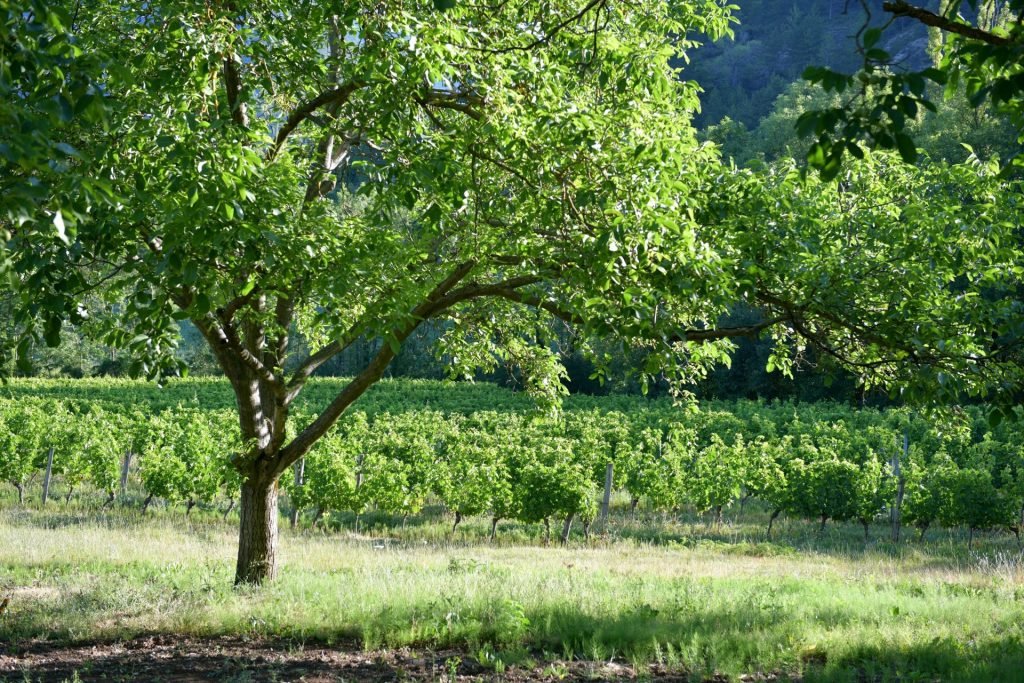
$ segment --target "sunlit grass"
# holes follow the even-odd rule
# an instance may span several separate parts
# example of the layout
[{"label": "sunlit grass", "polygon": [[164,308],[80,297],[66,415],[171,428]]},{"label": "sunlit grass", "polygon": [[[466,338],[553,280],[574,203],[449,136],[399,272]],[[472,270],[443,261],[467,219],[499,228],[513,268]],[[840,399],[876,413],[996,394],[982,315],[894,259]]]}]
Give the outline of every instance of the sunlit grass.
[{"label": "sunlit grass", "polygon": [[1024,665],[1024,568],[1006,536],[983,539],[978,553],[968,554],[956,536],[939,537],[927,544],[876,541],[865,546],[857,528],[834,527],[820,538],[796,521],[782,525],[776,543],[765,542],[756,510],[718,530],[698,521],[615,518],[608,535],[585,547],[579,538],[568,547],[541,547],[537,529],[509,525],[496,547],[480,542],[487,520],[474,520],[452,538],[445,518],[386,530],[381,519],[368,519],[368,533],[284,532],[282,579],[261,589],[232,589],[234,529],[213,511],[196,513],[188,520],[177,510],[142,517],[133,509],[93,510],[58,505],[46,510],[0,512],[0,594],[11,596],[10,608],[0,623],[0,641],[118,639],[149,632],[284,637],[300,643],[313,640],[367,648],[455,646],[483,662],[576,658],[623,662],[644,668],[656,664],[701,675],[778,671],[812,680],[1020,680]]}]

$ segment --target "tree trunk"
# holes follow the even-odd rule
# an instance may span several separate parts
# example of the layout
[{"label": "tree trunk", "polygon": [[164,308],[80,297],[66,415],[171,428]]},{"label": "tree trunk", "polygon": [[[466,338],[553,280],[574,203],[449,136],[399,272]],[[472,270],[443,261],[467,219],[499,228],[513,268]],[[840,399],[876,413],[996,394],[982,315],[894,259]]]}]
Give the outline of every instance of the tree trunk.
[{"label": "tree trunk", "polygon": [[240,527],[238,557],[236,567],[235,584],[251,584],[258,585],[275,578],[277,574],[278,536],[278,485],[275,479],[266,479],[256,476],[251,476],[243,482],[241,489],[240,506]]},{"label": "tree trunk", "polygon": [[[305,482],[304,473],[304,457],[294,464],[294,483],[297,488],[304,486]],[[295,529],[298,524],[301,511],[294,501],[291,501],[292,507],[289,520],[291,529]]]},{"label": "tree trunk", "polygon": [[194,499],[189,499],[186,504],[186,517],[188,518],[193,508],[195,507],[196,503]]},{"label": "tree trunk", "polygon": [[113,490],[107,492],[108,496],[102,507],[104,509],[113,504],[115,498],[115,494]]},{"label": "tree trunk", "polygon": [[869,531],[869,522],[865,521],[861,521],[864,529],[864,539],[866,544],[870,540]]},{"label": "tree trunk", "polygon": [[563,527],[561,537],[561,545],[567,545],[569,541],[572,525],[576,514],[569,514],[566,518]]},{"label": "tree trunk", "polygon": [[722,515],[723,506],[719,505],[715,507],[715,512],[714,523],[716,528],[719,528],[721,526],[723,518]]},{"label": "tree trunk", "polygon": [[229,499],[229,505],[223,514],[222,521],[226,521],[228,516],[234,508],[236,502],[234,498]]},{"label": "tree trunk", "polygon": [[[311,522],[311,528],[316,529],[323,515],[324,511],[322,507],[317,507],[314,512],[314,516]],[[358,533],[358,515],[356,515],[356,530]]]},{"label": "tree trunk", "polygon": [[12,485],[16,488],[18,496],[18,504],[20,508],[24,503],[24,489],[23,485],[19,482],[12,482]]},{"label": "tree trunk", "polygon": [[43,483],[42,504],[44,507],[48,499],[52,475],[52,471],[54,456],[54,448],[52,445],[48,451],[46,468]]},{"label": "tree trunk", "polygon": [[68,492],[67,493],[65,497],[65,505],[69,505],[71,499],[74,491],[74,486],[69,486]]},{"label": "tree trunk", "polygon": [[499,518],[495,516],[496,517],[492,517],[491,528],[489,542],[493,543],[495,539],[496,535],[496,528],[499,522]]},{"label": "tree trunk", "polygon": [[585,542],[589,543],[590,536],[593,520],[589,519],[584,521],[583,529],[585,540]]},{"label": "tree trunk", "polygon": [[973,546],[974,528],[970,526],[969,531],[968,546],[968,550],[971,551]]},{"label": "tree trunk", "polygon": [[133,454],[130,450],[125,453],[122,463],[119,485],[120,494],[122,498],[126,495],[128,481]]},{"label": "tree trunk", "polygon": [[607,527],[607,523],[610,510],[610,502],[612,491],[614,475],[614,466],[612,462],[608,462],[606,466],[604,489],[600,512],[600,518],[602,526]]},{"label": "tree trunk", "polygon": [[782,510],[781,508],[777,508],[772,512],[767,529],[766,535],[766,539],[770,540],[773,526],[775,519],[781,514]]},{"label": "tree trunk", "polygon": [[635,498],[631,498],[630,512],[631,514],[631,520],[635,520],[636,510],[640,499],[633,497]]},{"label": "tree trunk", "polygon": [[454,522],[452,528],[452,534],[454,534],[459,524],[462,520],[462,515],[460,511],[456,510],[454,517]]},{"label": "tree trunk", "polygon": [[925,524],[920,527],[919,539],[918,540],[919,542],[923,542],[925,537],[925,535],[929,525]]},{"label": "tree trunk", "polygon": [[819,535],[823,533],[825,529],[828,518],[826,514],[821,516],[821,521],[819,529]]},{"label": "tree trunk", "polygon": [[545,532],[545,545],[549,545],[551,537],[550,526],[550,518],[544,518]]},{"label": "tree trunk", "polygon": [[142,514],[145,515],[153,499],[153,494],[149,494],[145,500],[142,509]]}]

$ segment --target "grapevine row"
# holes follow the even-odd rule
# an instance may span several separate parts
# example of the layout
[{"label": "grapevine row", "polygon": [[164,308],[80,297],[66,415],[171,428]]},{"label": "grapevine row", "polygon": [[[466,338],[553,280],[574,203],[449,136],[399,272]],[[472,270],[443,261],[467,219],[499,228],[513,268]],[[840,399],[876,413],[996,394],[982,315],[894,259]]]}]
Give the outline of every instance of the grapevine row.
[{"label": "grapevine row", "polygon": [[[452,514],[453,529],[468,516],[489,515],[493,534],[502,519],[545,524],[550,537],[552,521],[562,523],[565,532],[577,519],[587,534],[597,516],[609,464],[616,488],[626,491],[635,508],[642,500],[658,511],[691,508],[718,521],[729,507],[752,496],[773,510],[767,530],[781,513],[818,522],[856,521],[866,530],[902,496],[902,518],[924,532],[932,526],[1019,530],[1024,509],[1024,421],[1008,421],[992,429],[979,413],[966,411],[956,419],[929,418],[902,410],[857,410],[843,405],[739,402],[684,409],[661,402],[593,399],[572,406],[557,418],[539,417],[506,392],[495,391],[492,403],[471,409],[437,389],[436,382],[415,399],[436,409],[412,408],[401,391],[367,411],[353,412],[305,458],[297,472],[281,479],[292,508],[306,511],[314,523],[338,511],[358,516],[373,509],[404,517],[418,515],[429,501],[441,501]],[[19,502],[49,463],[64,483],[67,497],[87,483],[113,502],[127,457],[135,460],[147,501],[160,498],[187,507],[234,499],[240,483],[228,459],[240,450],[234,416],[212,392],[214,408],[203,407],[204,384],[193,384],[198,401],[175,405],[147,401],[83,400],[83,394],[56,382],[45,392],[0,399],[0,478],[18,490]]]}]

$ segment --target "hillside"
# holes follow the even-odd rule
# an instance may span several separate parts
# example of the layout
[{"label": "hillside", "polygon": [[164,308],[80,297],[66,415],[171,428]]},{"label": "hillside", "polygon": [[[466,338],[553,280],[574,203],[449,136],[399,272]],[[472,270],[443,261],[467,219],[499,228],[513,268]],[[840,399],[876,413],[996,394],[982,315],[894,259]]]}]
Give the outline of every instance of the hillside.
[{"label": "hillside", "polygon": [[[685,69],[686,77],[697,81],[705,91],[702,97],[702,112],[697,122],[703,126],[716,123],[726,116],[752,127],[770,111],[777,96],[810,65],[825,65],[837,70],[849,72],[855,71],[861,63],[854,36],[868,18],[861,4],[847,0],[737,0],[735,39],[706,44],[691,54],[691,63]],[[927,31],[917,22],[896,22],[886,31],[883,46],[901,66],[910,69],[921,69],[929,64]],[[871,12],[871,25],[878,25],[886,19],[881,0],[867,0],[866,5]],[[937,3],[923,2],[927,6]]]}]

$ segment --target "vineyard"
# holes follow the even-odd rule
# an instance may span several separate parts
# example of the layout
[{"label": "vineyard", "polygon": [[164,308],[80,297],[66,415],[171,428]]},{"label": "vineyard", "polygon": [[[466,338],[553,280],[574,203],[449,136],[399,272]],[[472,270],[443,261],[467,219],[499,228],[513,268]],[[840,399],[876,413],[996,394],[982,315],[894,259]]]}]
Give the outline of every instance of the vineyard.
[{"label": "vineyard", "polygon": [[[823,530],[830,521],[861,524],[865,540],[873,533],[898,536],[900,523],[914,527],[922,539],[931,527],[963,528],[970,544],[977,529],[1014,533],[1019,544],[1024,508],[1024,423],[1010,419],[992,427],[981,410],[925,415],[902,409],[858,409],[836,404],[769,403],[745,401],[684,406],[633,397],[571,397],[558,415],[541,414],[529,398],[492,386],[401,380],[381,383],[281,481],[292,526],[337,528],[346,523],[357,529],[367,513],[390,515],[404,524],[432,505],[447,512],[453,533],[468,518],[486,519],[492,541],[505,521],[543,526],[545,540],[589,539],[600,528],[609,498],[666,515],[701,515],[708,525],[719,525],[730,508],[758,501],[767,512],[766,537],[779,516],[810,521]],[[10,484],[22,506],[60,495],[104,507],[127,503],[126,491],[142,491],[133,499],[144,511],[155,501],[191,512],[196,507],[232,514],[240,483],[229,457],[242,450],[229,387],[214,380],[177,380],[163,387],[121,380],[17,380],[5,386],[0,398],[0,480]],[[312,383],[295,423],[302,425],[315,417],[321,401],[338,387],[334,380]]]}]

